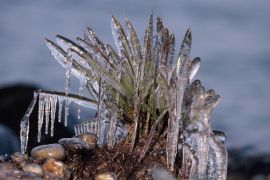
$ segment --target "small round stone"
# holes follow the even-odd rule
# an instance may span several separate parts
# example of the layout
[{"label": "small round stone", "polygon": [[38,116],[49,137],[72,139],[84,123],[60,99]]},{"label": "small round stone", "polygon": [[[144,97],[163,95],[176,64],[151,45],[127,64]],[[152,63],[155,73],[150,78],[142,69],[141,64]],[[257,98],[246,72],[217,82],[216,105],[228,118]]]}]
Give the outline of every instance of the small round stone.
[{"label": "small round stone", "polygon": [[45,163],[44,163],[42,167],[45,172],[45,174],[47,173],[51,173],[58,176],[65,178],[63,179],[68,179],[70,175],[70,173],[67,168],[65,164],[64,163],[60,161],[56,161],[56,160],[52,158],[48,158],[50,159],[47,159]]},{"label": "small round stone", "polygon": [[154,180],[158,180],[169,179],[174,180],[176,179],[171,172],[164,168],[165,167],[160,167],[156,165],[152,168],[152,177]]},{"label": "small round stone", "polygon": [[0,163],[0,171],[10,171],[11,169],[11,171],[15,170],[19,170],[18,169],[15,164],[8,162],[4,163]]},{"label": "small round stone", "polygon": [[103,172],[105,173],[100,173],[95,176],[95,180],[117,180],[117,177],[115,173],[111,172]]},{"label": "small round stone", "polygon": [[47,144],[49,145],[44,145],[33,148],[31,152],[31,157],[37,159],[44,159],[53,158],[57,160],[62,160],[64,159],[66,155],[65,150],[63,146],[59,144]]},{"label": "small round stone", "polygon": [[15,164],[11,163],[0,163],[0,179],[20,179],[24,173],[23,171],[18,170],[18,169]]},{"label": "small round stone", "polygon": [[84,134],[83,134],[75,136],[76,137],[80,139],[86,143],[87,145],[88,143],[89,148],[92,149],[96,148],[97,144],[97,137],[94,135],[90,133],[86,133]]},{"label": "small round stone", "polygon": [[25,172],[34,173],[38,175],[42,176],[44,175],[42,167],[38,164],[32,163],[30,164],[26,164],[22,167],[24,171]]}]

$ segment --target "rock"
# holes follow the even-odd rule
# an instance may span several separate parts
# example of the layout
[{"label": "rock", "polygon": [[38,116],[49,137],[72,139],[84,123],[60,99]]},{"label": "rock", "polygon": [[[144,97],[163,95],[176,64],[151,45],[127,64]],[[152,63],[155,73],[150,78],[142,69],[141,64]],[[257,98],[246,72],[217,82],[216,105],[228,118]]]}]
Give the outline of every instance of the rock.
[{"label": "rock", "polygon": [[18,170],[18,169],[15,164],[11,163],[0,163],[0,179],[18,179],[22,177],[23,176],[23,172]]},{"label": "rock", "polygon": [[45,176],[47,176],[51,175],[47,173],[51,173],[55,175],[65,179],[69,179],[70,175],[70,173],[67,168],[65,164],[64,163],[60,161],[56,161],[56,160],[52,158],[48,158],[50,159],[47,159],[45,163],[42,165],[44,166],[42,166],[45,173]]},{"label": "rock", "polygon": [[167,180],[176,180],[176,179],[172,174],[171,172],[166,169],[162,167],[156,166],[155,165],[152,169],[152,176],[153,180],[162,180],[166,179]]},{"label": "rock", "polygon": [[59,144],[62,144],[66,150],[67,156],[70,160],[75,161],[79,160],[82,157],[87,153],[90,148],[89,147],[85,142],[78,138],[64,138],[59,140]]},{"label": "rock", "polygon": [[18,153],[20,152],[16,152],[12,155],[11,156],[11,161],[17,165],[17,166],[21,167],[26,164],[27,159],[28,161],[28,156],[26,154]]},{"label": "rock", "polygon": [[0,170],[0,179],[3,180],[14,180],[21,179],[21,178],[24,174],[23,172],[18,170],[10,171],[6,171]]},{"label": "rock", "polygon": [[47,180],[66,180],[64,178],[49,172],[45,172],[44,179]]},{"label": "rock", "polygon": [[34,173],[40,176],[43,176],[44,175],[42,167],[38,164],[32,163],[30,164],[26,164],[21,168],[25,171],[24,172]]},{"label": "rock", "polygon": [[31,157],[37,159],[44,159],[53,158],[57,160],[62,160],[64,159],[66,155],[65,150],[63,146],[59,144],[47,144],[49,145],[44,145],[33,148],[31,152]]},{"label": "rock", "polygon": [[95,176],[95,180],[117,180],[117,177],[115,173],[111,172],[103,172],[105,173],[100,173]]},{"label": "rock", "polygon": [[29,172],[25,173],[21,176],[20,180],[43,180],[43,178],[39,177],[37,174],[33,173],[27,173]]},{"label": "rock", "polygon": [[90,133],[87,133],[83,134],[75,136],[76,137],[80,139],[86,143],[89,147],[91,149],[92,149],[96,148],[97,144],[97,137],[94,135]]},{"label": "rock", "polygon": [[14,170],[18,170],[18,169],[15,164],[7,162],[5,163],[0,163],[0,170],[3,171],[1,170],[5,171]]}]

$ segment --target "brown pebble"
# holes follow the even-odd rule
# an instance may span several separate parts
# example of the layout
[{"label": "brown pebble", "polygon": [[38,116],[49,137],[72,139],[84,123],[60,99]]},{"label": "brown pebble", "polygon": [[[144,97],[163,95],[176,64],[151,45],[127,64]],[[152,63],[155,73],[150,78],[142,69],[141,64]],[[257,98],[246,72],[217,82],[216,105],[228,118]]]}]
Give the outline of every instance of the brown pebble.
[{"label": "brown pebble", "polygon": [[49,145],[44,145],[33,148],[31,152],[31,157],[37,159],[44,159],[53,158],[57,160],[62,160],[64,159],[66,155],[65,150],[63,146],[59,144],[47,144]]},{"label": "brown pebble", "polygon": [[45,180],[66,180],[64,178],[54,174],[53,173],[45,172],[44,179]]},{"label": "brown pebble", "polygon": [[38,174],[36,175],[42,176],[44,175],[42,167],[38,164],[32,163],[28,164],[26,164],[21,168],[25,171],[23,172],[28,172]]},{"label": "brown pebble", "polygon": [[95,176],[95,180],[117,180],[117,177],[115,173],[111,172],[103,172],[105,173],[100,173]]},{"label": "brown pebble", "polygon": [[90,133],[87,133],[83,134],[75,136],[76,137],[80,139],[86,143],[91,148],[89,149],[93,149],[96,148],[97,144],[97,137],[94,135]]},{"label": "brown pebble", "polygon": [[66,166],[63,162],[59,161],[54,160],[56,159],[50,158],[48,159],[47,159],[45,163],[43,165],[43,169],[45,172],[45,174],[48,172],[53,174],[64,178],[64,179],[68,179],[70,175],[70,174]]}]

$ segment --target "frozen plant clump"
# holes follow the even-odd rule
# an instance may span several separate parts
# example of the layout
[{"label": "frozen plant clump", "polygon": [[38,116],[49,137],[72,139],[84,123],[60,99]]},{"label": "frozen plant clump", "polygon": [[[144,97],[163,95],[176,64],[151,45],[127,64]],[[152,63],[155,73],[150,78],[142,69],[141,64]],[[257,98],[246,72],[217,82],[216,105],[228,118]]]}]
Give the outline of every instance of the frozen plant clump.
[{"label": "frozen plant clump", "polygon": [[[112,16],[111,25],[113,37],[116,45],[116,51],[112,46],[101,41],[92,29],[88,28],[83,38],[77,37],[76,43],[60,35],[56,35],[56,42],[46,39],[46,43],[52,55],[66,70],[65,92],[56,92],[41,90],[34,93],[34,98],[25,116],[21,122],[21,149],[22,153],[26,152],[29,129],[29,117],[33,108],[38,100],[38,142],[41,138],[41,129],[45,125],[45,134],[54,134],[54,123],[57,115],[59,122],[63,121],[67,126],[70,104],[74,103],[96,110],[96,117],[74,127],[76,135],[87,133],[95,134],[98,138],[98,146],[113,149],[116,144],[123,141],[129,148],[129,152],[133,153],[136,148],[141,152],[137,162],[142,162],[150,151],[154,151],[152,147],[160,141],[163,136],[165,151],[166,167],[176,178],[197,179],[226,179],[227,173],[227,152],[224,146],[225,133],[212,130],[210,118],[213,110],[220,102],[220,96],[212,89],[206,90],[199,80],[193,80],[200,66],[201,61],[198,57],[193,59],[190,57],[191,43],[191,29],[187,30],[177,56],[175,48],[175,36],[164,25],[161,18],[157,17],[155,25],[151,14],[144,36],[143,43],[141,43],[130,21],[125,18],[125,29],[117,18]],[[70,79],[72,75],[78,78],[80,82],[79,93],[75,95],[69,93]],[[91,99],[82,96],[85,89],[91,94]],[[77,114],[80,119],[80,107]],[[60,116],[64,110],[64,117]]]}]

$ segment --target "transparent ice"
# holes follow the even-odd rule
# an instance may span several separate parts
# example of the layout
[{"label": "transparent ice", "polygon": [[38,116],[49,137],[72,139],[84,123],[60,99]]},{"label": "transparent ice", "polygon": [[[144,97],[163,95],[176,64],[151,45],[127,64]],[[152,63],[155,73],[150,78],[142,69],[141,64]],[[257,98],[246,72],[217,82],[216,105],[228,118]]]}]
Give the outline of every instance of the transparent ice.
[{"label": "transparent ice", "polygon": [[[213,110],[220,102],[220,96],[212,89],[206,90],[200,81],[194,79],[201,63],[201,58],[191,59],[190,54],[192,41],[191,28],[186,31],[178,56],[175,47],[176,41],[175,36],[164,25],[162,19],[158,17],[155,26],[153,15],[150,15],[142,44],[138,37],[130,20],[126,18],[124,28],[116,17],[112,16],[111,23],[112,33],[117,50],[115,51],[113,47],[99,39],[93,29],[88,27],[83,37],[78,37],[75,42],[60,35],[56,35],[56,43],[47,39],[45,41],[52,55],[66,70],[65,92],[57,92],[40,90],[35,93],[34,99],[39,101],[38,118],[38,141],[41,140],[42,128],[45,123],[45,134],[48,133],[49,123],[51,135],[54,134],[54,125],[57,114],[58,122],[61,122],[63,108],[64,110],[64,126],[68,124],[68,116],[71,103],[79,104],[78,113],[78,119],[80,119],[80,105],[96,110],[96,115],[94,119],[87,120],[74,126],[75,134],[91,133],[97,135],[99,147],[106,144],[108,148],[113,148],[115,144],[123,140],[130,145],[130,152],[141,147],[141,155],[137,161],[143,161],[151,147],[155,135],[161,132],[160,127],[166,123],[166,128],[163,133],[166,138],[165,149],[167,168],[172,172],[179,172],[179,178],[194,179],[226,179],[227,171],[227,152],[224,146],[225,136],[223,132],[211,130],[211,114]],[[29,117],[32,107],[21,122],[21,132],[22,152],[26,151],[29,128]],[[75,76],[80,82],[78,96],[69,93],[71,75]],[[84,91],[88,91],[92,98],[84,98]],[[182,157],[182,164],[176,163],[177,157]],[[145,143],[139,147],[138,143]]]}]

